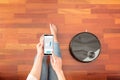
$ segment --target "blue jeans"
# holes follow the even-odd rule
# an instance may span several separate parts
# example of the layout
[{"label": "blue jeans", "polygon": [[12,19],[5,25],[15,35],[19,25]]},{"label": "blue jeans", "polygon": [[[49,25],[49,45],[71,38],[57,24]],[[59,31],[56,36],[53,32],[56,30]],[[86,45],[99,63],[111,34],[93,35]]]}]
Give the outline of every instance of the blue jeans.
[{"label": "blue jeans", "polygon": [[[47,56],[44,56],[42,64],[41,76],[40,80],[58,80],[57,76],[51,65],[51,62],[48,66],[47,63]],[[54,54],[59,57],[61,57],[61,54],[59,44],[60,43],[56,42],[54,44]]]}]

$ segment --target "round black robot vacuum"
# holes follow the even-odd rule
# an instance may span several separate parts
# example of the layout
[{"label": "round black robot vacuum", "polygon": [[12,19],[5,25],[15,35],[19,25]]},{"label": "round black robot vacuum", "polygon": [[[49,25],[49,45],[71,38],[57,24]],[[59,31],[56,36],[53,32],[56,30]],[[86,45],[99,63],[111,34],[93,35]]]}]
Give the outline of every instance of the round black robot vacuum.
[{"label": "round black robot vacuum", "polygon": [[71,41],[69,47],[71,55],[77,60],[83,62],[88,63],[86,62],[90,62],[96,59],[99,55],[101,50],[101,46],[100,42],[97,37],[93,34],[88,32],[83,32],[81,33],[80,33],[74,36]]}]

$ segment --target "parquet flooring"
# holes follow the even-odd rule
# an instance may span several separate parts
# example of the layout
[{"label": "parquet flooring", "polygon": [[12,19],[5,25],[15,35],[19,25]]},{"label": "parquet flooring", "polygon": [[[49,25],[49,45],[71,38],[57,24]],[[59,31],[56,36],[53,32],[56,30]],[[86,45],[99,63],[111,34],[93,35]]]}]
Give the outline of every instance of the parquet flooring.
[{"label": "parquet flooring", "polygon": [[[32,66],[35,54],[36,54],[36,48],[35,48],[41,34],[46,33],[50,33],[49,28],[49,23],[54,23],[58,28],[58,38],[59,40],[62,53],[63,61],[63,69],[67,80],[120,80],[120,43],[120,0],[0,0],[0,80],[25,80]],[[95,34],[100,40],[102,46],[102,50],[100,56],[94,61],[90,63],[83,63],[79,62],[72,58],[69,51],[69,43],[72,37],[76,34],[82,32],[83,32],[87,29],[89,33],[90,32]]]}]

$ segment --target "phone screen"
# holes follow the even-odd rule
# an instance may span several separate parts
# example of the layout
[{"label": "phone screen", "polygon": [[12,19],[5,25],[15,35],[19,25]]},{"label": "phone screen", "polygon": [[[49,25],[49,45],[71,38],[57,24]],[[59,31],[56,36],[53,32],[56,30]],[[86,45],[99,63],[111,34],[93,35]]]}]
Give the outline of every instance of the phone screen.
[{"label": "phone screen", "polygon": [[53,51],[53,42],[54,44],[53,39],[53,35],[44,35],[44,54],[47,55],[51,55]]}]

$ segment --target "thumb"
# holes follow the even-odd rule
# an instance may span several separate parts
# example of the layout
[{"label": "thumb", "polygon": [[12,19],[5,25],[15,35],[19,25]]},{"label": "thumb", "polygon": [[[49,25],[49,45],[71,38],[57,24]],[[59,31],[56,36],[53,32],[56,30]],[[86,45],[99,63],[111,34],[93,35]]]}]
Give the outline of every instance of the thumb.
[{"label": "thumb", "polygon": [[55,62],[53,56],[50,56],[50,61],[52,66],[56,65],[55,64]]},{"label": "thumb", "polygon": [[40,42],[36,45],[37,49],[40,45]]},{"label": "thumb", "polygon": [[53,63],[55,64],[56,62],[56,57],[52,51],[52,55],[51,58]]}]

